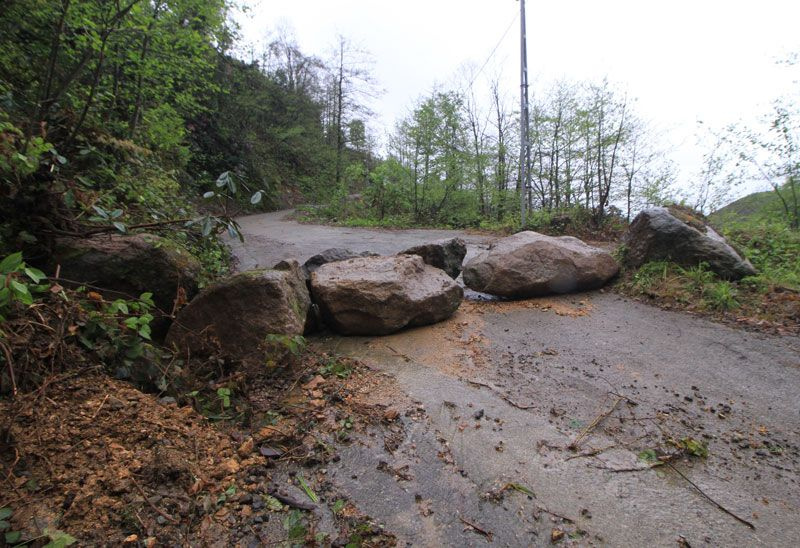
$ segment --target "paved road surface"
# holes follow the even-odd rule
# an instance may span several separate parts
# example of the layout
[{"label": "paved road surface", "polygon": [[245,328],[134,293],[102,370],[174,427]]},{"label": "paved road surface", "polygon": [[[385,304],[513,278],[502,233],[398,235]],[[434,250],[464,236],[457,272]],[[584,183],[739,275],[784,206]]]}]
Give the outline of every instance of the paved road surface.
[{"label": "paved road surface", "polygon": [[[403,411],[401,431],[381,427],[341,451],[342,460],[328,469],[329,478],[363,510],[381,522],[405,544],[419,546],[486,546],[488,540],[465,524],[465,520],[492,534],[493,546],[550,545],[554,527],[568,534],[562,543],[620,546],[677,546],[681,538],[693,546],[800,546],[800,338],[754,334],[631,301],[610,291],[512,303],[465,301],[455,316],[447,322],[386,337],[319,336],[312,342],[319,347],[358,357],[377,371],[374,397]],[[247,243],[233,247],[243,267],[270,265],[289,256],[302,260],[331,246],[390,253],[429,239],[455,234],[448,231],[392,231],[300,225],[284,219],[285,212],[241,218]],[[676,444],[697,448],[696,441],[708,447],[708,458],[696,457],[649,469],[647,459],[675,451]],[[488,239],[466,234],[472,252]],[[708,497],[755,528],[751,528],[717,507]],[[509,483],[527,487],[535,496],[516,491]],[[404,478],[388,472],[402,469]]]}]

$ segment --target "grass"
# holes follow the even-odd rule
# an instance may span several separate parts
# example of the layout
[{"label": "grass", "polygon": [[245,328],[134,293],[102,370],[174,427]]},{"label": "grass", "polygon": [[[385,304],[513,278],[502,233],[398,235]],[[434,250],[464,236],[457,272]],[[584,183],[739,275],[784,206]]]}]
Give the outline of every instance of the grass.
[{"label": "grass", "polygon": [[659,261],[647,263],[637,270],[624,273],[619,286],[623,292],[636,296],[645,296],[666,307],[686,309],[738,322],[771,326],[800,333],[800,234],[779,223],[763,224],[749,224],[728,225],[723,232],[732,244],[751,261],[759,274],[734,282],[720,279],[704,264],[686,268],[670,262]]}]

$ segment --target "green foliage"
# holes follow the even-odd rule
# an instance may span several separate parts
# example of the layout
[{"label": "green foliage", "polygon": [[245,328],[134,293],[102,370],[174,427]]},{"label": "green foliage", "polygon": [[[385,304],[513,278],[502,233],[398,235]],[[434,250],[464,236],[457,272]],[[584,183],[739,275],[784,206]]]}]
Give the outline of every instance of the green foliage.
[{"label": "green foliage", "polygon": [[39,270],[25,264],[21,251],[7,256],[0,261],[0,321],[3,321],[14,303],[18,303],[29,306],[34,304],[34,296],[47,291],[51,286],[47,283],[39,283],[46,279],[46,275]]},{"label": "green foliage", "polygon": [[301,474],[297,474],[296,478],[301,488],[313,503],[319,503],[319,498],[302,475]]},{"label": "green foliage", "polygon": [[688,455],[706,459],[709,455],[708,446],[703,442],[690,437],[685,437],[678,440],[670,440],[673,445]]},{"label": "green foliage", "polygon": [[319,374],[326,378],[332,375],[344,379],[348,378],[352,372],[352,366],[344,361],[340,360],[333,356],[327,357],[319,369]]},{"label": "green foliage", "polygon": [[710,285],[704,294],[707,305],[711,308],[716,310],[725,311],[737,309],[740,305],[736,298],[738,292],[729,281],[721,280]]},{"label": "green foliage", "polygon": [[267,367],[275,367],[280,364],[284,364],[289,360],[297,360],[302,356],[307,347],[307,341],[302,335],[296,335],[270,334],[265,337],[266,349],[266,363]]},{"label": "green foliage", "polygon": [[44,545],[44,548],[65,548],[66,546],[70,546],[76,543],[77,539],[62,531],[48,528],[45,528],[43,532],[45,536],[49,539],[48,543]]},{"label": "green foliage", "polygon": [[0,531],[4,536],[5,544],[10,545],[16,544],[21,540],[22,533],[19,531],[12,530],[9,520],[13,514],[13,510],[9,507],[2,507],[0,510]]},{"label": "green foliage", "polygon": [[[155,306],[150,293],[143,293],[138,299],[132,300],[119,299],[112,301],[107,301],[97,294],[90,291],[83,305],[87,315],[81,322],[78,339],[83,346],[97,355],[107,366],[116,368],[118,376],[136,378],[144,363],[158,363],[157,354],[151,344],[151,331],[150,322],[154,319],[151,311]],[[162,376],[154,381],[165,388],[166,379]]]},{"label": "green foliage", "polygon": [[294,509],[283,519],[283,526],[288,536],[288,538],[292,546],[302,546],[307,535],[308,531],[303,514],[299,510]]},{"label": "green foliage", "polygon": [[750,283],[763,287],[778,286],[800,291],[800,233],[783,224],[774,222],[769,224],[756,223],[752,224],[737,224],[728,226],[724,231],[724,235],[736,246],[740,249],[760,274]]},{"label": "green foliage", "polygon": [[638,454],[638,458],[643,461],[647,463],[651,464],[659,462],[658,456],[657,452],[653,449],[645,449]]},{"label": "green foliage", "polygon": [[634,274],[632,280],[633,288],[641,292],[647,291],[660,281],[666,281],[668,272],[672,267],[671,263],[663,261],[651,261],[641,266]]},{"label": "green foliage", "polygon": [[714,272],[709,269],[707,263],[703,262],[694,267],[690,267],[682,270],[682,274],[687,278],[692,289],[698,293],[702,298],[704,295],[708,285],[713,283],[716,278]]},{"label": "green foliage", "polygon": [[217,396],[221,404],[223,409],[227,409],[231,406],[231,402],[230,398],[231,394],[231,390],[225,387],[217,388]]},{"label": "green foliage", "polygon": [[45,161],[54,159],[59,164],[66,163],[66,159],[57,154],[52,144],[48,142],[42,137],[36,136],[26,141],[22,130],[6,119],[8,115],[0,108],[0,180],[9,187],[17,185],[26,177],[36,172]]}]

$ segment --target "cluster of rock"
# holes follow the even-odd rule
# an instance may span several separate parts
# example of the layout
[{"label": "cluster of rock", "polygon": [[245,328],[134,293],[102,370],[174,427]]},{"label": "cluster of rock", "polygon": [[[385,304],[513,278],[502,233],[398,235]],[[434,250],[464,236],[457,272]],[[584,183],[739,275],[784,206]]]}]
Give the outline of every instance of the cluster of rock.
[{"label": "cluster of rock", "polygon": [[[62,277],[95,284],[130,296],[152,291],[164,323],[165,343],[192,355],[218,355],[238,361],[262,360],[269,335],[303,335],[323,325],[343,335],[386,335],[405,328],[435,323],[448,318],[458,309],[463,297],[463,289],[457,282],[466,253],[465,243],[457,238],[416,246],[391,257],[331,248],[307,260],[302,266],[295,260],[283,261],[273,268],[243,272],[198,292],[199,263],[158,237],[149,235],[124,236],[116,235],[59,243],[54,259],[61,267]],[[611,254],[572,237],[552,237],[527,231],[499,240],[467,262],[463,271],[463,284],[476,291],[513,299],[591,290],[602,286],[619,273],[619,266]],[[649,260],[668,259],[691,265],[704,261],[722,277],[736,278],[755,273],[754,268],[708,227],[688,225],[662,207],[643,212],[635,219],[624,239],[626,260],[635,267]],[[172,312],[188,301],[175,316]]]}]

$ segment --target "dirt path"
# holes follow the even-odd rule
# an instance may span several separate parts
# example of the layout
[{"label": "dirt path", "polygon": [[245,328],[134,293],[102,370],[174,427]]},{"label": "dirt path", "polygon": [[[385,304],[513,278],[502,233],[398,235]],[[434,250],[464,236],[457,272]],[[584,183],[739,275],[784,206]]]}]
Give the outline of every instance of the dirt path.
[{"label": "dirt path", "polygon": [[[512,303],[465,302],[452,320],[382,338],[317,337],[314,345],[359,358],[376,371],[375,383],[363,397],[385,402],[401,412],[401,427],[381,427],[340,450],[341,460],[328,468],[328,476],[350,499],[409,545],[486,546],[489,533],[495,545],[547,545],[554,538],[566,543],[624,546],[675,546],[682,538],[690,545],[732,546],[739,545],[791,546],[800,544],[800,475],[800,339],[753,334],[636,303],[612,293],[596,293]],[[247,242],[234,248],[243,266],[267,265],[292,256],[301,260],[330,246],[389,253],[431,238],[454,234],[446,231],[389,231],[308,226],[286,221],[280,213],[241,219]],[[649,469],[648,459],[682,453],[670,463]],[[472,252],[487,239],[468,235]],[[755,528],[723,511],[707,497]],[[686,455],[708,450],[707,458]]]}]

